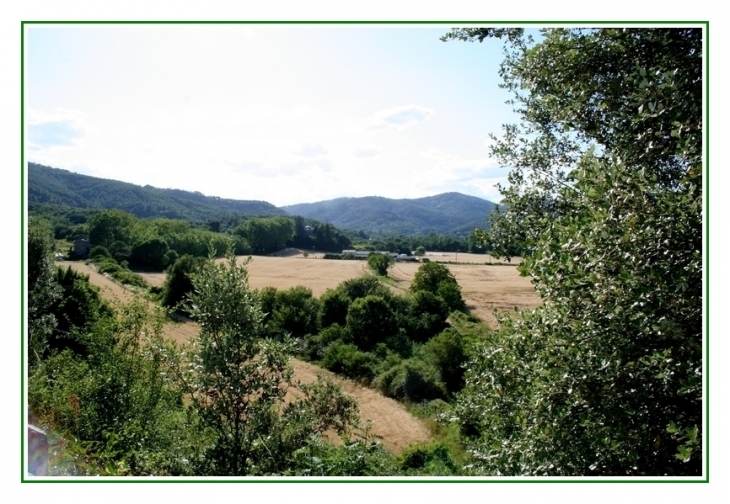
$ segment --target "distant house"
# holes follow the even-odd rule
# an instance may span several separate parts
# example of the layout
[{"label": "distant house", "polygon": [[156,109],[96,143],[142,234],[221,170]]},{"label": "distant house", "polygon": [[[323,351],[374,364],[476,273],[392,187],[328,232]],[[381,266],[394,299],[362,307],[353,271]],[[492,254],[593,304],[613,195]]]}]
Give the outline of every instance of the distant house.
[{"label": "distant house", "polygon": [[73,252],[75,256],[84,258],[88,257],[90,249],[90,244],[88,239],[88,235],[78,235],[75,240]]}]

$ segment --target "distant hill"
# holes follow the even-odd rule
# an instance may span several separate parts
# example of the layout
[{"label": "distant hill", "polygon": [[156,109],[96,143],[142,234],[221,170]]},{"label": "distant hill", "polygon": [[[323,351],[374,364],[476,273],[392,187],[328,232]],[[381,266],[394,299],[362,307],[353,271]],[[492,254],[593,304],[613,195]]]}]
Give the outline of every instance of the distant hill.
[{"label": "distant hill", "polygon": [[34,163],[28,163],[28,204],[60,205],[88,209],[99,209],[118,208],[129,212],[141,218],[148,217],[163,217],[187,220],[193,222],[207,222],[228,214],[251,215],[287,215],[284,211],[267,202],[242,200],[225,199],[177,189],[161,189],[150,186],[140,186],[129,183],[77,174],[69,171],[45,166]]},{"label": "distant hill", "polygon": [[381,197],[341,198],[313,203],[291,205],[282,207],[287,213],[331,223],[340,228],[362,230],[372,235],[395,234],[410,235],[436,233],[455,236],[466,236],[477,227],[484,228],[486,224],[486,217],[496,203],[475,197],[452,192],[416,199],[390,199]]}]

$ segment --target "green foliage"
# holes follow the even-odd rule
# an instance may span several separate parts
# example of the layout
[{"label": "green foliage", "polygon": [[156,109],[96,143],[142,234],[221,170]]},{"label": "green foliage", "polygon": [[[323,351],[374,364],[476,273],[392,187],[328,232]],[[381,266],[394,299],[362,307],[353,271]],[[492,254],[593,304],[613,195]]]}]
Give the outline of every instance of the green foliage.
[{"label": "green foliage", "polygon": [[438,442],[434,442],[427,445],[417,445],[406,448],[399,457],[400,468],[407,475],[412,475],[427,474],[433,476],[456,476],[461,475],[460,470],[452,458],[447,447],[443,444]]},{"label": "green foliage", "polygon": [[278,251],[286,247],[291,241],[294,235],[294,224],[292,219],[287,217],[265,217],[260,218],[250,218],[241,222],[234,233],[245,238],[250,246],[253,253],[262,255]]},{"label": "green foliage", "polygon": [[416,248],[415,253],[415,255],[418,256],[422,256],[426,254],[426,250],[424,246],[420,245]]},{"label": "green foliage", "polygon": [[115,210],[104,210],[94,215],[88,222],[88,228],[89,242],[92,247],[101,246],[109,249],[116,242],[120,242],[130,244],[134,242],[137,231],[136,226],[137,220],[133,215],[123,211],[114,209]]},{"label": "green foliage", "polygon": [[273,311],[270,323],[274,325],[279,334],[288,334],[298,339],[308,334],[316,334],[319,329],[318,323],[319,301],[313,297],[311,289],[303,286],[296,286],[286,290],[277,292]]},{"label": "green foliage", "polygon": [[193,290],[193,285],[191,275],[197,268],[201,266],[203,259],[194,257],[186,254],[182,256],[172,265],[167,274],[163,288],[161,297],[161,301],[164,306],[180,313],[188,313],[188,308],[186,302],[190,294]]},{"label": "green foliage", "polygon": [[449,315],[449,307],[441,298],[428,291],[417,291],[410,296],[410,303],[408,316],[407,329],[410,338],[414,341],[421,343],[428,341],[430,338],[444,330],[448,325],[446,321]]},{"label": "green foliage", "polygon": [[387,271],[390,266],[394,264],[394,262],[390,255],[381,254],[377,253],[373,253],[368,256],[367,260],[368,266],[380,276],[387,276]]},{"label": "green foliage", "polygon": [[93,260],[104,257],[108,258],[112,257],[109,251],[106,247],[101,246],[97,245],[92,248],[89,254],[89,259]]},{"label": "green foliage", "polygon": [[347,312],[351,301],[344,289],[336,288],[338,289],[327,289],[325,293],[320,297],[320,306],[318,316],[319,327],[325,328],[335,324],[345,327]]},{"label": "green foliage", "polygon": [[421,348],[421,356],[425,361],[430,363],[439,371],[440,377],[445,386],[446,391],[452,394],[461,390],[464,385],[465,366],[468,361],[468,352],[471,338],[453,329],[447,329],[429,341]]},{"label": "green foliage", "polygon": [[117,317],[106,316],[98,319],[90,329],[87,339],[87,355],[82,357],[65,350],[44,360],[29,377],[29,405],[32,411],[53,429],[62,432],[65,437],[78,440],[89,448],[85,452],[114,473],[124,466],[132,475],[160,471],[159,467],[149,467],[149,458],[164,452],[170,466],[180,463],[172,457],[171,447],[180,441],[178,432],[183,432],[181,424],[182,399],[170,384],[170,374],[165,365],[170,347],[160,337],[160,326],[149,323],[145,303],[137,303],[122,307]]},{"label": "green foliage", "polygon": [[192,303],[191,314],[201,324],[201,332],[188,349],[189,361],[180,367],[193,410],[200,419],[199,429],[210,436],[210,444],[205,450],[205,465],[200,468],[203,473],[220,475],[281,474],[295,463],[294,453],[311,437],[332,428],[342,432],[354,419],[355,405],[335,388],[326,386],[304,387],[305,398],[284,405],[286,386],[291,382],[292,370],[288,363],[288,354],[293,348],[290,340],[276,341],[264,338],[264,316],[256,294],[248,285],[247,260],[238,265],[230,249],[227,264],[216,264],[211,253],[208,261],[192,275],[195,290],[191,296]]},{"label": "green foliage", "polygon": [[340,341],[346,343],[351,343],[351,339],[348,333],[340,325],[335,323],[323,329],[318,334],[309,334],[305,339],[305,351],[309,358],[313,360],[318,360],[323,358],[325,352],[329,345],[336,341]]},{"label": "green foliage", "polygon": [[418,359],[409,359],[403,361],[398,365],[379,375],[376,381],[379,390],[385,395],[396,399],[415,403],[428,400],[446,398],[446,390],[438,370],[428,362]]},{"label": "green foliage", "polygon": [[162,271],[168,264],[168,253],[170,250],[166,241],[159,238],[151,238],[138,243],[133,246],[129,257],[129,261],[134,267],[155,271]]},{"label": "green foliage", "polygon": [[321,363],[326,369],[353,379],[364,379],[368,381],[372,379],[374,375],[375,358],[372,354],[360,351],[356,345],[344,343],[340,340],[336,340],[325,349]]},{"label": "green foliage", "polygon": [[111,257],[99,256],[94,262],[99,272],[108,274],[123,284],[131,285],[144,288],[147,288],[147,284],[141,276],[134,273],[125,267],[119,264],[113,259]]},{"label": "green foliage", "polygon": [[351,304],[346,317],[346,326],[357,347],[365,351],[372,350],[377,343],[383,342],[389,337],[398,333],[397,321],[396,316],[388,302],[383,297],[375,295],[369,295],[365,297],[357,299]]},{"label": "green foliage", "polygon": [[48,341],[56,327],[57,321],[51,312],[51,306],[61,295],[60,289],[54,279],[53,252],[53,237],[51,228],[47,221],[31,218],[29,222],[27,243],[28,263],[27,291],[28,295],[28,357],[31,367],[38,361],[47,349]]},{"label": "green foliage", "polygon": [[103,318],[112,317],[112,311],[108,304],[102,300],[99,289],[90,284],[88,275],[83,275],[69,267],[65,270],[57,267],[55,281],[60,288],[61,294],[57,300],[51,305],[51,310],[57,322],[57,326],[49,343],[49,349],[58,351],[68,348],[78,355],[87,355],[87,345],[85,336],[94,324]]},{"label": "green foliage", "polygon": [[[489,236],[499,255],[509,255],[516,246],[526,255],[519,270],[532,277],[544,306],[503,323],[499,332],[478,348],[469,364],[456,414],[468,435],[477,470],[489,474],[566,475],[700,475],[702,470],[702,46],[701,29],[646,29],[546,30],[537,44],[512,29],[500,33],[510,38],[501,72],[506,88],[513,92],[522,123],[508,126],[492,151],[501,164],[512,167],[509,186],[503,190],[505,211],[494,219]],[[469,39],[501,35],[492,29],[456,32]]]},{"label": "green foliage", "polygon": [[429,262],[420,266],[414,277],[410,289],[413,293],[421,291],[429,292],[436,295],[444,301],[450,311],[457,310],[465,311],[466,307],[462,297],[460,288],[455,278],[448,268],[442,264],[434,262]]}]

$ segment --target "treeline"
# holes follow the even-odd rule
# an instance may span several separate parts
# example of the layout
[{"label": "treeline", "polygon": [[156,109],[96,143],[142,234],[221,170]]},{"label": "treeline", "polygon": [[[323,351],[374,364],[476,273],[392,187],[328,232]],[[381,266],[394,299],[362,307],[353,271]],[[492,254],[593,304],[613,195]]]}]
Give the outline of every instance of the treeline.
[{"label": "treeline", "polygon": [[81,235],[87,235],[94,255],[108,257],[119,264],[141,269],[160,271],[173,264],[178,257],[185,255],[204,258],[208,253],[208,247],[212,242],[216,255],[221,256],[226,249],[228,242],[232,240],[234,253],[239,255],[252,254],[269,254],[287,247],[295,247],[338,252],[352,246],[349,237],[331,225],[296,217],[283,216],[238,218],[235,223],[227,223],[229,232],[221,232],[221,221],[212,221],[206,228],[196,227],[186,221],[162,218],[140,219],[129,213],[118,209],[94,211],[57,206],[46,206],[31,214],[49,219],[55,239],[72,240]]},{"label": "treeline", "polygon": [[353,244],[356,249],[363,250],[396,252],[400,254],[411,254],[420,247],[430,251],[455,252],[466,252],[480,254],[489,252],[490,247],[477,239],[470,237],[464,238],[431,233],[427,235],[403,236],[394,235],[387,237],[375,237],[369,238],[365,235],[356,235],[353,239]]}]

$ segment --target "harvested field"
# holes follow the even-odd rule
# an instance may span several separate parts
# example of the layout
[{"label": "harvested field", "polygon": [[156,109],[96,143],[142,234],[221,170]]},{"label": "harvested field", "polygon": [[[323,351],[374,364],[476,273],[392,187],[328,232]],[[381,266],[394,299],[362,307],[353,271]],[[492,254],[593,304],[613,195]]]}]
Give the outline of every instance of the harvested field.
[{"label": "harvested field", "polygon": [[[520,258],[515,259],[510,263],[499,261],[487,255],[458,253],[458,263],[447,265],[461,287],[463,296],[471,314],[494,328],[498,325],[492,309],[511,311],[515,308],[534,308],[542,303],[536,294],[529,278],[521,277],[515,268]],[[315,296],[320,296],[329,288],[334,288],[343,281],[370,273],[365,261],[355,260],[326,260],[294,254],[297,249],[289,249],[279,257],[254,256],[248,268],[250,285],[255,288],[270,286],[285,289],[300,285],[311,288]],[[394,292],[404,293],[409,288],[413,278],[421,263],[398,262],[388,272],[393,282],[389,285]],[[165,278],[165,273],[139,273],[151,285],[162,286]],[[443,262],[456,261],[456,254],[446,252],[428,256],[432,261]],[[483,263],[492,261],[492,265]]]},{"label": "harvested field", "polygon": [[350,380],[344,379],[328,371],[306,362],[295,359],[291,359],[290,363],[295,370],[294,379],[305,383],[316,382],[317,374],[321,374],[340,383],[345,393],[357,399],[363,426],[368,421],[372,422],[371,435],[382,437],[382,445],[388,450],[394,453],[399,453],[407,447],[413,444],[430,441],[430,434],[424,423],[417,419],[407,412],[404,406],[396,401],[385,397],[373,390],[362,386]]}]

